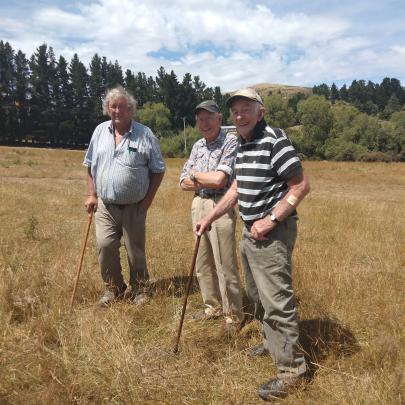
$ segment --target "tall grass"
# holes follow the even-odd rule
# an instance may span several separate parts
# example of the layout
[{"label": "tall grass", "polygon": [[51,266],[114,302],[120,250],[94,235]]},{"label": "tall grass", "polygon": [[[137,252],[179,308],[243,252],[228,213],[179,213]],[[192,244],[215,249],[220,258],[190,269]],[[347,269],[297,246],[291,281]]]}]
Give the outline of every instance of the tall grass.
[{"label": "tall grass", "polygon": [[[180,192],[178,178],[184,159],[168,159],[168,171],[147,218],[147,252],[152,281],[153,301],[139,309],[123,301],[106,310],[97,309],[95,304],[103,288],[98,269],[93,228],[89,239],[73,312],[69,314],[69,305],[86,217],[83,205],[85,192],[83,152],[28,149],[0,148],[0,404],[70,403],[149,404],[253,404],[261,403],[256,394],[257,386],[276,372],[270,358],[251,359],[246,356],[246,348],[261,341],[260,327],[254,322],[249,323],[236,338],[229,340],[223,336],[221,322],[196,323],[187,318],[184,325],[179,355],[172,352],[194,245],[190,217],[191,193]],[[287,404],[399,404],[405,402],[405,317],[404,313],[405,227],[405,164],[384,164],[305,162],[305,169],[311,181],[313,191],[300,207],[299,236],[294,256],[294,284],[299,303],[303,349],[306,353],[310,369],[308,386],[282,401]],[[197,310],[201,304],[199,292],[195,287],[190,298],[187,314]]]}]

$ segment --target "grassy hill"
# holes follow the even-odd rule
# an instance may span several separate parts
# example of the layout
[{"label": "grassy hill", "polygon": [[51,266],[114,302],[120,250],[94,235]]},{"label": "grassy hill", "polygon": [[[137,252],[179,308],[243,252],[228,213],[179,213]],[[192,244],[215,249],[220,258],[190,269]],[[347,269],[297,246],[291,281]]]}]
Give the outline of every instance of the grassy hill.
[{"label": "grassy hill", "polygon": [[[270,92],[275,93],[280,92],[283,96],[287,96],[289,97],[301,92],[307,95],[312,94],[312,88],[299,86],[293,86],[280,84],[266,83],[261,83],[257,84],[248,86],[253,88],[263,97],[267,96]],[[235,92],[230,92],[231,95]]]}]

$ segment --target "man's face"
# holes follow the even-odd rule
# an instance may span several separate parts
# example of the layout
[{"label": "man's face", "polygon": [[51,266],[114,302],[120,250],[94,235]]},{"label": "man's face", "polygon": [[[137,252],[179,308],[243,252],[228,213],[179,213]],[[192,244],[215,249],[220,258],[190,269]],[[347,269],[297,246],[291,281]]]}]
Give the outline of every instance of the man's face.
[{"label": "man's face", "polygon": [[257,123],[263,119],[265,111],[263,107],[256,103],[247,99],[240,98],[235,100],[232,104],[230,109],[233,122],[238,132],[244,140],[249,140],[253,134],[253,130]]},{"label": "man's face", "polygon": [[196,122],[198,130],[199,130],[204,138],[209,142],[215,140],[219,133],[222,120],[222,114],[209,112],[203,109],[199,109],[196,114]]},{"label": "man's face", "polygon": [[132,112],[128,105],[127,101],[123,96],[109,103],[109,114],[113,122],[114,126],[123,127],[127,126],[131,122],[132,116]]}]

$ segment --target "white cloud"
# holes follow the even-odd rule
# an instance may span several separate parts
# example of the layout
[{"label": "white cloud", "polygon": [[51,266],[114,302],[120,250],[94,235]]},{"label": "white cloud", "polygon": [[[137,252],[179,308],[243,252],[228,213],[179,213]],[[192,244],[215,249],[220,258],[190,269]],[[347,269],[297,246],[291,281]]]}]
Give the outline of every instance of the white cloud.
[{"label": "white cloud", "polygon": [[[261,82],[276,82],[290,84],[312,85],[323,81],[327,82],[384,76],[389,74],[400,79],[403,74],[405,47],[397,44],[387,44],[386,49],[376,48],[377,40],[372,34],[372,21],[366,26],[371,30],[367,32],[354,31],[358,21],[337,15],[346,15],[342,11],[348,1],[343,0],[340,13],[328,9],[311,14],[300,12],[276,14],[266,1],[255,1],[256,5],[247,0],[223,0],[210,6],[201,0],[145,0],[112,2],[108,0],[93,0],[76,5],[75,12],[53,6],[36,10],[30,18],[14,18],[0,8],[0,36],[11,43],[14,49],[22,49],[29,57],[43,41],[53,47],[56,54],[61,54],[68,59],[76,52],[86,65],[95,53],[113,60],[118,60],[123,69],[129,68],[135,72],[141,71],[153,76],[161,65],[169,72],[172,68],[180,79],[187,72],[198,76],[209,86],[220,85],[223,90],[231,90],[239,87]],[[151,57],[163,49],[181,54],[177,60],[161,57]]]}]

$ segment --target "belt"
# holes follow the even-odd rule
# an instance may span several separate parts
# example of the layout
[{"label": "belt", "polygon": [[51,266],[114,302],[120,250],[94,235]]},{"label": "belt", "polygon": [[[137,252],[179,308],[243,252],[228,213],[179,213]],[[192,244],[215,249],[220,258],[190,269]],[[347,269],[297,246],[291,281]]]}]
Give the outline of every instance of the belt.
[{"label": "belt", "polygon": [[223,193],[208,193],[200,191],[200,192],[197,193],[196,191],[195,196],[197,196],[204,199],[209,199],[217,197],[222,196],[225,194]]}]

